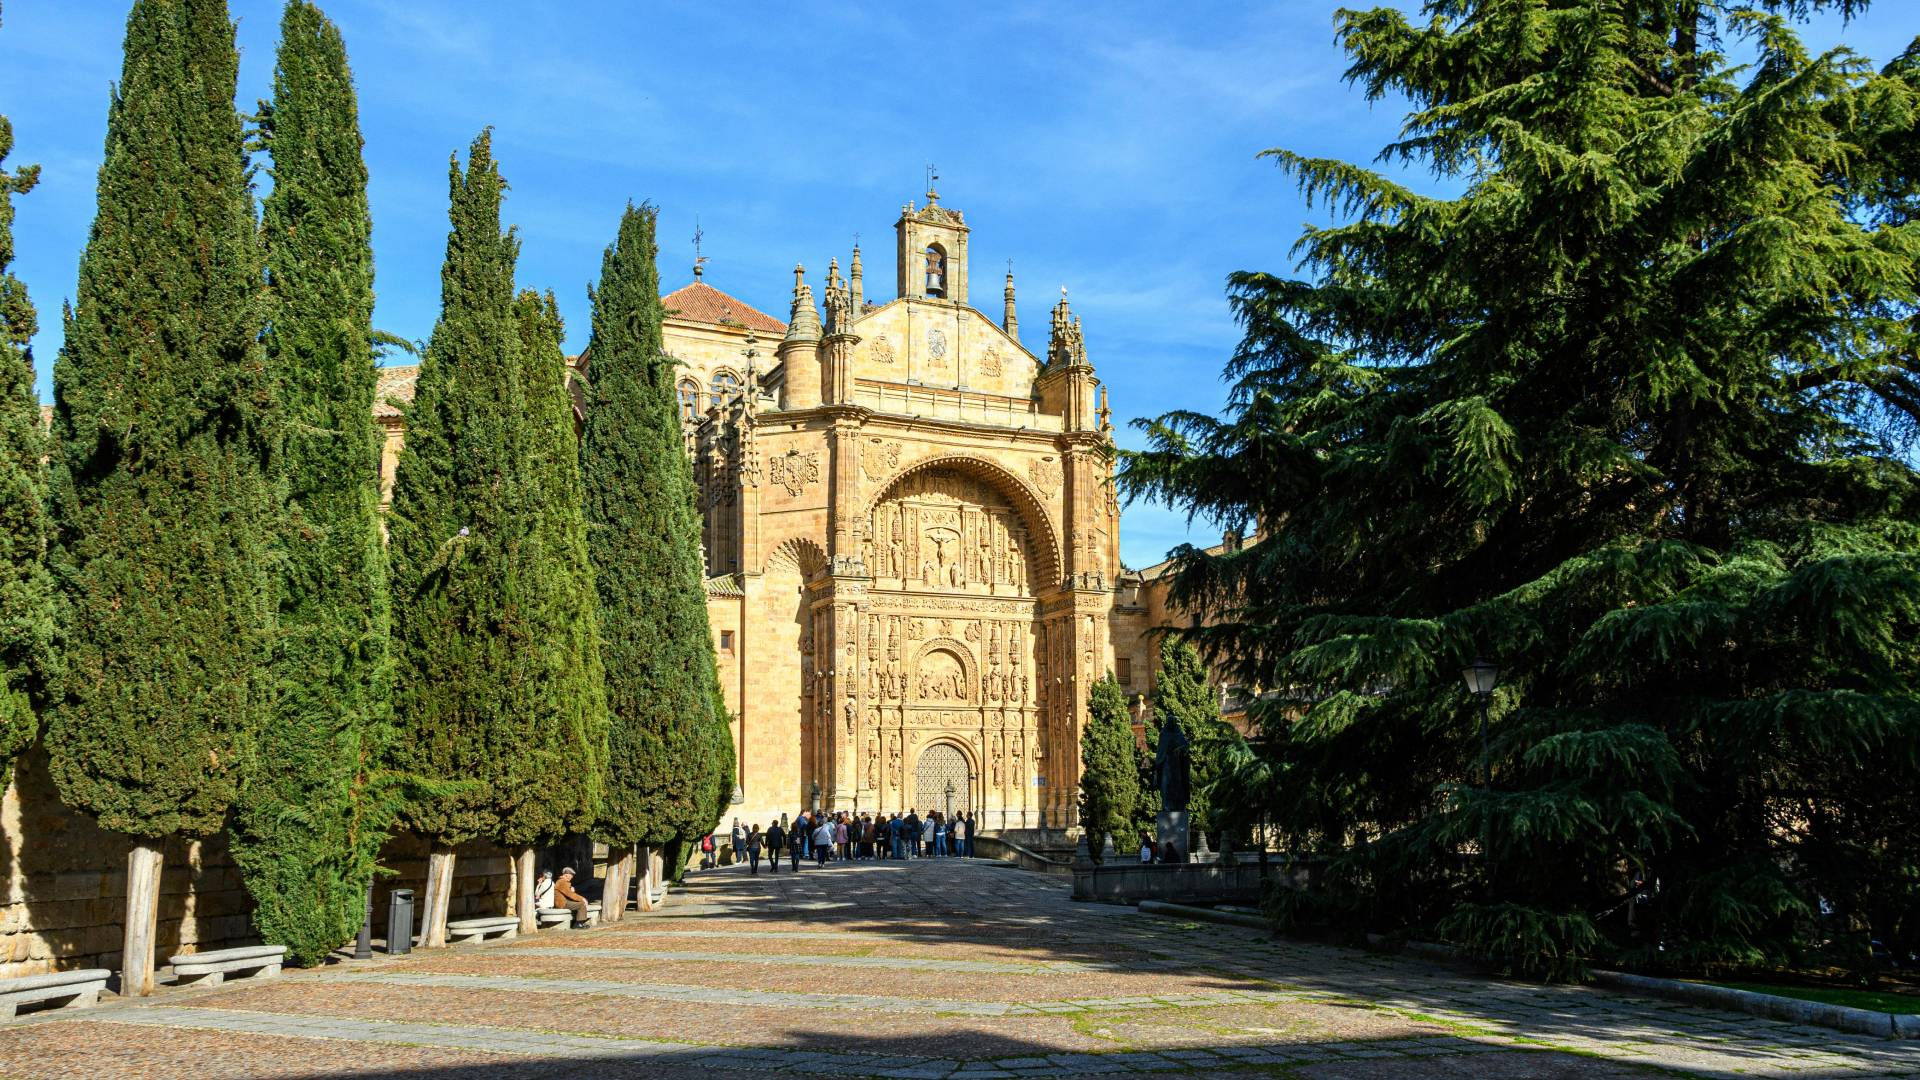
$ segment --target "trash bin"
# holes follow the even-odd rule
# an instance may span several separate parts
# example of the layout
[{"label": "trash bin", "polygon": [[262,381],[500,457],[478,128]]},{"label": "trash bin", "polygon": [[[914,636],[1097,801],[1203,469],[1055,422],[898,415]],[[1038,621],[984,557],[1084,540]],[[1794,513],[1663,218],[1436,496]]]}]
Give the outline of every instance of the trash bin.
[{"label": "trash bin", "polygon": [[387,952],[391,956],[411,952],[413,934],[413,905],[414,891],[405,889],[395,889],[390,894],[388,923]]}]

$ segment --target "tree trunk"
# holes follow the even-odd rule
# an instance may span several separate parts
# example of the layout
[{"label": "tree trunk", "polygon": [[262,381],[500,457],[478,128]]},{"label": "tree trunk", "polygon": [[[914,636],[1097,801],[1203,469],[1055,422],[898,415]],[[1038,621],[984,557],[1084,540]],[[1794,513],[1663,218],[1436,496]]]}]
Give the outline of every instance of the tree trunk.
[{"label": "tree trunk", "polygon": [[450,895],[454,876],[455,856],[453,850],[436,847],[429,855],[426,880],[426,894],[420,914],[419,944],[421,948],[445,947]]},{"label": "tree trunk", "polygon": [[657,908],[658,904],[653,901],[653,893],[664,897],[667,888],[668,878],[665,847],[654,847],[649,850],[648,882],[650,889],[650,906]]},{"label": "tree trunk", "polygon": [[537,910],[534,892],[536,852],[531,846],[520,848],[514,857],[516,896],[515,913],[519,920],[519,933],[532,934],[538,931]]},{"label": "tree trunk", "polygon": [[638,884],[636,906],[638,911],[647,912],[655,910],[651,899],[654,880],[653,859],[654,848],[650,845],[640,845],[638,859],[640,879]]},{"label": "tree trunk", "polygon": [[121,993],[123,997],[148,997],[154,992],[155,942],[163,853],[161,840],[143,839],[136,840],[129,853],[126,892],[126,915],[123,940]]},{"label": "tree trunk", "polygon": [[633,880],[636,859],[633,845],[628,845],[619,853],[619,857],[610,863],[610,887],[603,899],[602,921],[621,921],[627,908],[626,897]]}]

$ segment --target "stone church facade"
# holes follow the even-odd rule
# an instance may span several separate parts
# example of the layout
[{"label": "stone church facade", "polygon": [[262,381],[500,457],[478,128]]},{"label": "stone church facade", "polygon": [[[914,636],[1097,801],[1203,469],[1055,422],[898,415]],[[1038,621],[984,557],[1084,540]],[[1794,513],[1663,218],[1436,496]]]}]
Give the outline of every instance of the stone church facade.
[{"label": "stone church facade", "polygon": [[[969,224],[930,191],[925,205],[906,204],[895,224],[893,297],[869,299],[858,247],[845,270],[831,260],[819,295],[796,266],[790,316],[783,322],[696,278],[665,297],[664,347],[678,361],[683,430],[701,498],[709,619],[734,735],[739,785],[730,815],[759,824],[812,805],[831,810],[972,810],[988,828],[1064,828],[1075,821],[1081,728],[1092,683],[1111,670],[1133,691],[1139,712],[1155,658],[1148,627],[1167,621],[1152,581],[1121,567],[1107,400],[1063,291],[1041,342],[1023,342],[1009,272],[996,319],[975,308],[970,292]],[[387,368],[377,409],[388,435],[382,478],[391,485],[414,368]]]}]

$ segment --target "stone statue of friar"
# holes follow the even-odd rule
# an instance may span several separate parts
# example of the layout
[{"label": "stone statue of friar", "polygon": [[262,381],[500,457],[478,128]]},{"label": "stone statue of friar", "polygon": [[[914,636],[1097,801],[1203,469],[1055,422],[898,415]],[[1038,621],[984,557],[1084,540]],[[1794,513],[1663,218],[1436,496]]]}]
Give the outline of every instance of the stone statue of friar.
[{"label": "stone statue of friar", "polygon": [[1161,726],[1156,751],[1156,781],[1163,811],[1185,811],[1189,808],[1190,794],[1190,744],[1177,720],[1169,717]]}]

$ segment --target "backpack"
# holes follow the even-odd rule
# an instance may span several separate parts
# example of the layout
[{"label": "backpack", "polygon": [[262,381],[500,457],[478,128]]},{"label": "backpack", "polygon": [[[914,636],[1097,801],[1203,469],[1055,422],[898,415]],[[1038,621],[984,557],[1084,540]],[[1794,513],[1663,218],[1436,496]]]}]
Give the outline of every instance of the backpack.
[{"label": "backpack", "polygon": [[703,838],[700,849],[704,852],[714,852],[715,846],[713,835],[709,834]]}]

